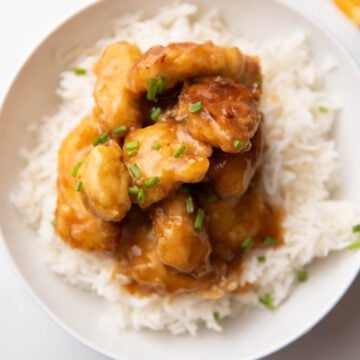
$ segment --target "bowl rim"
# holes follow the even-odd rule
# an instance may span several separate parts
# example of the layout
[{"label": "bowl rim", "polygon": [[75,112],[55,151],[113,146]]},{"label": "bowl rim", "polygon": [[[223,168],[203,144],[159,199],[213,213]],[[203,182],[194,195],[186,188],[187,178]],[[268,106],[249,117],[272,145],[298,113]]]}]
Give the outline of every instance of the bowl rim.
[{"label": "bowl rim", "polygon": [[[54,313],[35,291],[23,275],[10,251],[1,228],[0,222],[0,246],[3,248],[10,265],[19,281],[30,295],[30,297],[33,301],[61,331],[77,340],[81,344],[86,346],[99,354],[113,359],[122,360],[131,360],[99,346],[79,333]],[[305,335],[317,325],[331,312],[344,296],[360,273],[360,260],[357,268],[354,272],[342,286],[336,295],[318,315],[307,322],[292,335],[288,336],[268,350],[255,352],[250,359],[260,359],[271,355],[287,347]],[[68,23],[89,10],[102,5],[100,0],[93,0],[91,3],[83,5],[58,21],[45,36],[41,37],[34,48],[25,55],[23,60],[10,81],[2,99],[0,99],[0,120],[3,116],[3,111],[14,86],[20,77],[24,69],[29,61],[45,42],[64,27]],[[305,9],[296,4],[290,3],[285,0],[271,0],[291,12],[305,19],[322,32],[347,59],[360,79],[360,65],[343,42],[332,29]]]}]

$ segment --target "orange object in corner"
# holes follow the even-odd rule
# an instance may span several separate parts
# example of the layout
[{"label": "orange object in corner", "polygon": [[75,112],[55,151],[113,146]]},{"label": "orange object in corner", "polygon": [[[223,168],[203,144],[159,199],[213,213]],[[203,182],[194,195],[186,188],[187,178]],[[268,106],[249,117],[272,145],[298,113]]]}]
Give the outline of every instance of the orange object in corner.
[{"label": "orange object in corner", "polygon": [[360,27],[360,0],[334,0],[334,1],[339,8],[343,11],[343,13],[359,27]]}]

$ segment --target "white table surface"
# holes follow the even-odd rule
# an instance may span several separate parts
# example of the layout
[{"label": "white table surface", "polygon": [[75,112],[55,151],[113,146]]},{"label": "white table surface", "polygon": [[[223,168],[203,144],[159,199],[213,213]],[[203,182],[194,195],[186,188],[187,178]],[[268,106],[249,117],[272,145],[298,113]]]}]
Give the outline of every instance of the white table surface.
[{"label": "white table surface", "polygon": [[[44,359],[58,360],[67,359],[106,360],[106,358],[79,343],[61,330],[40,310],[20,283],[13,270],[0,241],[0,360]],[[0,42],[1,46],[0,57],[0,103],[3,98],[10,83],[19,67],[30,52],[46,35],[53,27],[74,11],[93,1],[91,0],[0,0]],[[322,322],[306,335],[295,343],[268,358],[270,360],[300,359],[355,360],[360,359],[360,283],[359,278],[337,307]],[[306,10],[328,26],[343,42],[360,64],[360,31],[354,26],[332,5],[330,0],[287,0],[295,5]]]}]

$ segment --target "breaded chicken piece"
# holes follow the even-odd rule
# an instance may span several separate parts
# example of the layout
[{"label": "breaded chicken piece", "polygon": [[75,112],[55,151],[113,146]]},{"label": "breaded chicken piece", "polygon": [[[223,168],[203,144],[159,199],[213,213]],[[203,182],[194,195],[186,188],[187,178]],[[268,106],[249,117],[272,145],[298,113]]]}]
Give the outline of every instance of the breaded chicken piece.
[{"label": "breaded chicken piece", "polygon": [[196,183],[201,181],[204,177],[209,167],[209,158],[212,152],[211,147],[193,138],[188,132],[185,126],[173,120],[168,121],[155,124],[141,129],[137,129],[133,131],[126,137],[123,150],[124,161],[132,178],[133,186],[141,187],[141,192],[133,195],[134,201],[144,208],[162,199],[179,187],[181,183]]},{"label": "breaded chicken piece", "polygon": [[211,181],[212,187],[221,198],[236,197],[242,196],[248,188],[250,183],[262,161],[263,148],[261,128],[259,128],[251,141],[251,149],[244,153],[234,154],[230,154],[220,151],[215,152],[210,159],[210,167],[206,177]]},{"label": "breaded chicken piece", "polygon": [[64,140],[59,151],[58,164],[58,183],[57,181],[58,195],[56,213],[56,231],[66,243],[75,248],[91,251],[110,251],[114,249],[117,241],[120,236],[120,227],[116,224],[109,223],[100,218],[91,214],[84,206],[79,192],[74,189],[78,181],[71,175],[75,175],[74,168],[84,160],[93,145],[93,140],[99,135],[100,131],[97,120],[92,117],[86,117]]},{"label": "breaded chicken piece", "polygon": [[130,72],[128,77],[129,89],[136,93],[143,93],[147,91],[149,83],[152,79],[157,79],[161,77],[165,79],[165,89],[169,89],[178,83],[195,77],[217,75],[223,76],[246,85],[251,86],[259,80],[260,70],[257,58],[244,55],[237,47],[223,47],[215,45],[209,41],[201,44],[197,44],[192,42],[172,43],[166,46],[155,46],[150,48],[134,65]]},{"label": "breaded chicken piece", "polygon": [[196,215],[193,200],[190,195],[180,194],[175,194],[163,200],[152,212],[154,231],[157,242],[157,253],[160,261],[164,264],[184,273],[191,273],[197,270],[201,273],[206,272],[209,267],[209,255],[211,251],[211,246],[204,226],[200,231],[195,230],[194,225]]},{"label": "breaded chicken piece", "polygon": [[108,221],[118,222],[122,220],[131,207],[131,200],[128,191],[130,180],[129,174],[122,161],[122,149],[113,139],[107,143],[99,145],[91,149],[80,169],[78,177],[82,184],[80,191],[84,205],[88,210],[96,216]]},{"label": "breaded chicken piece", "polygon": [[124,226],[124,236],[119,244],[118,255],[119,265],[134,281],[141,289],[146,291],[148,289],[152,292],[157,292],[161,294],[174,294],[178,295],[202,290],[208,288],[209,285],[217,281],[220,273],[210,272],[206,274],[198,275],[194,276],[194,273],[182,273],[164,264],[160,261],[157,244],[157,241],[152,224],[145,216],[143,212],[139,212],[136,208],[131,210]]},{"label": "breaded chicken piece", "polygon": [[203,204],[208,218],[208,232],[212,242],[213,249],[218,256],[228,261],[232,259],[235,255],[244,250],[244,242],[249,241],[255,246],[262,242],[265,237],[272,237],[276,238],[281,232],[278,227],[279,221],[276,221],[280,215],[275,208],[266,203],[261,193],[256,186],[250,186],[246,193],[241,197],[231,197],[227,199],[206,203]]},{"label": "breaded chicken piece", "polygon": [[95,101],[97,106],[94,111],[101,121],[102,126],[104,130],[110,131],[119,126],[124,125],[128,127],[140,127],[143,120],[142,118],[140,104],[137,97],[133,93],[127,89],[127,78],[129,70],[137,60],[141,57],[141,53],[138,47],[125,41],[121,41],[110,45],[104,50],[101,57],[96,64],[94,70],[97,77],[94,92]]},{"label": "breaded chicken piece", "polygon": [[257,129],[261,119],[261,115],[257,109],[257,102],[249,89],[245,86],[234,82],[233,80],[217,76],[198,79],[193,83],[186,83],[179,97],[179,101],[177,109],[177,114],[181,119],[185,119],[187,128],[192,136],[196,139],[207,143],[228,153],[238,153],[248,151],[251,145],[250,141]]}]

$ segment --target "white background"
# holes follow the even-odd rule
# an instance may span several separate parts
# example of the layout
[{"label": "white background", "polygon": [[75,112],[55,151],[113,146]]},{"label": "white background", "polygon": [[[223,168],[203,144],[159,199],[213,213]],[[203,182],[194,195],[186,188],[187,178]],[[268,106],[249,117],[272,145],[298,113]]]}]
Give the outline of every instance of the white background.
[{"label": "white background", "polygon": [[[66,334],[47,318],[32,300],[12,270],[10,262],[5,255],[2,243],[0,241],[0,360],[34,359],[39,360],[72,360],[76,359],[97,360],[106,360],[106,358],[85,347]],[[73,12],[91,2],[91,0],[0,0],[0,104],[17,70],[32,50],[47,34],[55,26]],[[326,319],[296,343],[268,358],[270,360],[300,359],[353,360],[360,359],[360,284],[359,277],[345,297]],[[297,6],[306,10],[325,24],[340,38],[360,64],[360,31],[348,21],[332,4],[330,0],[286,0]]]}]

